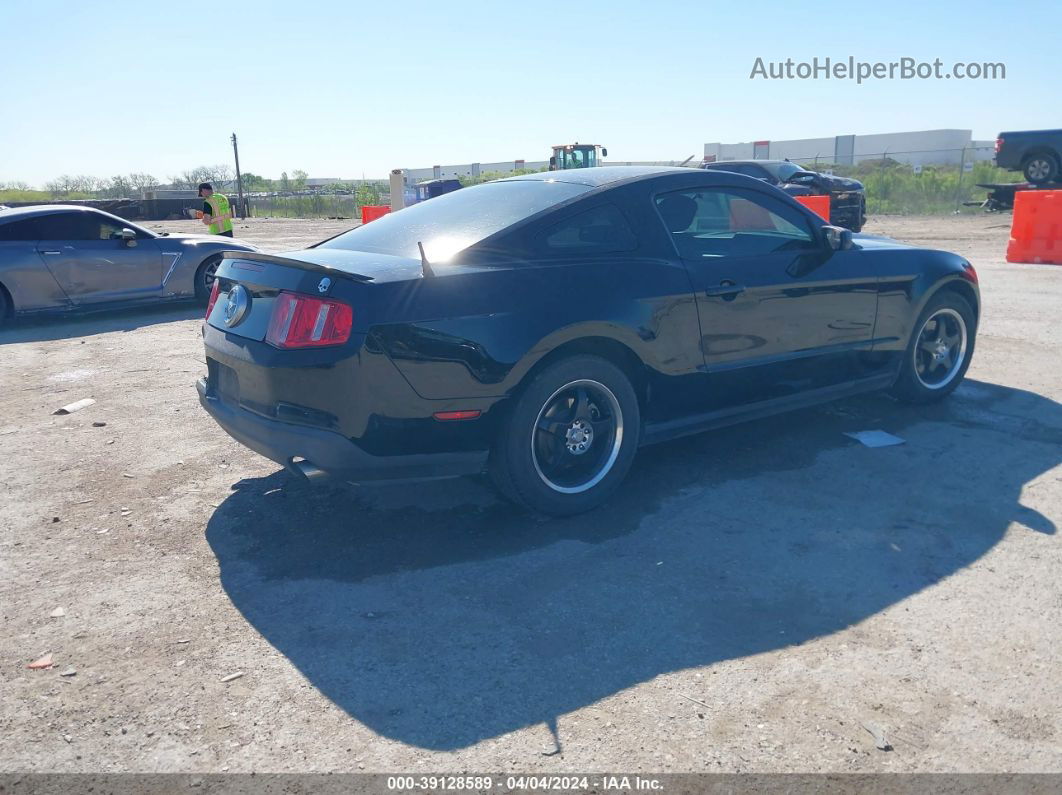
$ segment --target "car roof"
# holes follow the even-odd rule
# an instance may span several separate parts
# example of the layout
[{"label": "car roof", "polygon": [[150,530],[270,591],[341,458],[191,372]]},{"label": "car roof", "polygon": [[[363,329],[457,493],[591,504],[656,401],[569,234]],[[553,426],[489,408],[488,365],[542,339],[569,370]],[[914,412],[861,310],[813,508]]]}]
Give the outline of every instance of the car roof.
[{"label": "car roof", "polygon": [[503,182],[516,181],[548,181],[599,187],[618,182],[640,178],[646,178],[671,172],[690,173],[693,169],[675,166],[600,166],[588,168],[540,172],[506,178],[497,181]]},{"label": "car roof", "polygon": [[56,204],[52,205],[33,205],[0,209],[0,223],[31,217],[47,215],[63,211],[104,212],[94,208],[81,205]]},{"label": "car roof", "polygon": [[157,238],[158,234],[135,222],[98,208],[83,205],[61,204],[53,204],[51,205],[33,205],[4,209],[0,209],[0,225],[21,220],[55,214],[61,212],[79,212],[101,216]]},{"label": "car roof", "polygon": [[749,160],[737,160],[715,161],[703,164],[706,167],[710,167],[732,165],[744,165],[748,164],[761,165],[778,165],[792,161],[782,160],[774,160],[753,159]]}]

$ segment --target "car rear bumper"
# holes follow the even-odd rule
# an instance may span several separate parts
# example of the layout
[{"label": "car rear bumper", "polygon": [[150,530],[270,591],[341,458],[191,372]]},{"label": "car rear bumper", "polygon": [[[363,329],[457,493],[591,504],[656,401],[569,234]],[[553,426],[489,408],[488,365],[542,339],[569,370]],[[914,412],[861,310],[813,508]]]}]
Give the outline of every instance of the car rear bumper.
[{"label": "car rear bumper", "polygon": [[202,406],[228,434],[245,446],[300,475],[309,476],[322,472],[337,478],[353,482],[373,482],[443,478],[480,473],[486,465],[488,451],[465,451],[381,456],[370,454],[340,433],[271,419],[224,401],[212,391],[206,379],[201,377],[196,384]]}]

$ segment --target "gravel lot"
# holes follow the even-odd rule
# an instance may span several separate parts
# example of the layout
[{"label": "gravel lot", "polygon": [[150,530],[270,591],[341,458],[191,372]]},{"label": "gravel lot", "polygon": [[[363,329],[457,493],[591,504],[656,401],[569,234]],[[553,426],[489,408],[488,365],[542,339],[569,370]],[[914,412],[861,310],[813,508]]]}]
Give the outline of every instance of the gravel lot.
[{"label": "gravel lot", "polygon": [[[0,506],[0,771],[464,771],[499,772],[620,771],[1062,771],[1062,544],[1062,267],[1005,264],[1009,216],[873,219],[866,231],[961,252],[979,268],[985,307],[974,361],[965,383],[946,405],[911,409],[879,395],[855,399],[643,450],[623,495],[594,514],[548,521],[519,513],[474,479],[402,487],[305,486],[227,437],[198,406],[193,383],[204,372],[199,307],[183,306],[16,326],[0,333],[0,478],[6,487]],[[258,220],[237,226],[238,236],[282,251],[330,236],[350,223]],[[905,438],[901,447],[866,449],[842,434],[877,427]],[[52,416],[53,409],[87,396],[97,404],[70,416]],[[882,730],[894,750],[878,750],[867,726]],[[26,669],[46,652],[55,660],[51,670]],[[151,225],[198,232],[194,221]]]}]

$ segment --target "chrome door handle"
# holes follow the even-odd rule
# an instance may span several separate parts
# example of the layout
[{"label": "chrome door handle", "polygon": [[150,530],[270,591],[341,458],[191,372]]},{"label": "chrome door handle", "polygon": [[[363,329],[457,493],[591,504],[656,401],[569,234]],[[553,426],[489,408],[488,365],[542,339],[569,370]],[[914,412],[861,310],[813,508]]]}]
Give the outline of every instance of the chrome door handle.
[{"label": "chrome door handle", "polygon": [[43,250],[38,253],[45,255],[60,255],[62,252],[59,250]]},{"label": "chrome door handle", "polygon": [[705,290],[705,295],[709,297],[715,297],[732,298],[745,291],[745,287],[729,280],[724,280],[716,287],[710,287]]}]

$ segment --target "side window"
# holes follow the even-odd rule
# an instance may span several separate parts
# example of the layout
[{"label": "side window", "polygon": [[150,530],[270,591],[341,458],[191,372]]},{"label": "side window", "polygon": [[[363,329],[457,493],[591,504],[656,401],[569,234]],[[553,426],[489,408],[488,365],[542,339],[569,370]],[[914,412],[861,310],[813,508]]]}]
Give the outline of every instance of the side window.
[{"label": "side window", "polygon": [[124,226],[105,217],[92,217],[92,223],[89,231],[96,234],[95,239],[105,240],[112,239],[112,236],[120,234]]},{"label": "side window", "polygon": [[727,188],[703,188],[670,193],[656,197],[657,209],[674,242],[679,253],[684,259],[699,260],[727,257],[764,255],[777,252],[801,250],[815,245],[811,232],[801,214],[777,200],[754,192]]},{"label": "side window", "polygon": [[570,254],[579,253],[604,253],[629,251],[638,247],[637,239],[620,210],[612,204],[605,204],[583,212],[559,222],[545,231],[541,236],[539,242],[540,247],[550,252]]},{"label": "side window", "polygon": [[42,218],[43,239],[52,240],[71,240],[90,241],[111,240],[113,234],[120,233],[124,225],[97,213],[80,211],[67,213],[56,213]]},{"label": "side window", "polygon": [[735,166],[734,170],[738,173],[758,179],[767,180],[771,178],[769,173],[761,166],[750,164],[743,164],[739,166]]},{"label": "side window", "polygon": [[39,218],[29,218],[18,221],[14,221],[6,224],[0,225],[0,241],[25,241],[34,242],[41,239],[41,230],[39,222]]},{"label": "side window", "polygon": [[740,174],[762,180],[770,180],[772,176],[764,169],[758,165],[743,163],[728,163],[724,162],[719,168],[713,170],[722,170]]},{"label": "side window", "polygon": [[93,232],[92,225],[86,222],[85,213],[81,212],[58,212],[38,218],[41,240],[62,241],[97,239],[99,237],[91,236]]}]

